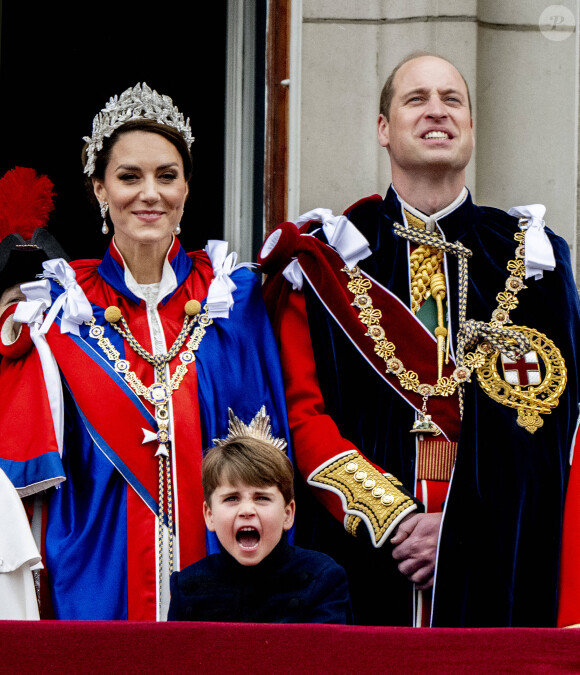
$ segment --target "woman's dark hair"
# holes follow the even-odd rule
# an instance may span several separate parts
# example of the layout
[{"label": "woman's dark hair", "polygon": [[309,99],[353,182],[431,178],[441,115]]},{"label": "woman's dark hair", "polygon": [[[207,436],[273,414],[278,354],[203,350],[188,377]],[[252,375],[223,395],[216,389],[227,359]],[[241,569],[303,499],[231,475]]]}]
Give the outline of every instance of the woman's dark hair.
[{"label": "woman's dark hair", "polygon": [[[183,160],[184,174],[186,182],[190,181],[193,170],[193,163],[192,156],[185,140],[180,132],[173,127],[148,119],[129,120],[114,131],[110,137],[104,138],[102,149],[96,153],[95,169],[91,177],[86,176],[85,180],[87,191],[96,204],[96,200],[94,196],[92,178],[104,180],[105,171],[110,159],[111,152],[118,139],[124,134],[134,131],[140,131],[157,134],[163,137],[173,144],[180,154]],[[86,164],[88,143],[83,148],[81,157],[83,168]]]}]

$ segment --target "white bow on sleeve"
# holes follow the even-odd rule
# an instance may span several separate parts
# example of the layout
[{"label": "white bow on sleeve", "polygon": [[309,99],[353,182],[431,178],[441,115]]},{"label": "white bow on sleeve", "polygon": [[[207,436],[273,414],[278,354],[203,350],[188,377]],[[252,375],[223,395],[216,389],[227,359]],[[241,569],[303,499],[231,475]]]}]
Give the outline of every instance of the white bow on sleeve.
[{"label": "white bow on sleeve", "polygon": [[556,266],[553,248],[545,231],[545,222],[543,218],[547,208],[541,204],[532,204],[524,206],[513,207],[508,210],[508,214],[512,215],[521,219],[526,219],[528,223],[521,223],[521,227],[525,232],[525,255],[526,279],[532,277],[538,280],[542,278],[544,270],[553,271]]}]

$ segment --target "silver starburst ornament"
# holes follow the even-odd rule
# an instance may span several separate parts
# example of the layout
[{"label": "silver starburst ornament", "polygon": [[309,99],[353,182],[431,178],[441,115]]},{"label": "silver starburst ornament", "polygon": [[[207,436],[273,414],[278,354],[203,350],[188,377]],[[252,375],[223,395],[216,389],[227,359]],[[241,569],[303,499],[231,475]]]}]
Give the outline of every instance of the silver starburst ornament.
[{"label": "silver starburst ornament", "polygon": [[213,442],[216,446],[224,445],[228,441],[241,437],[248,436],[261,440],[270,444],[281,451],[286,451],[287,443],[284,439],[274,437],[271,432],[270,418],[266,411],[265,406],[262,406],[258,412],[248,425],[247,425],[234,414],[231,408],[228,408],[228,436],[222,439],[214,439]]}]

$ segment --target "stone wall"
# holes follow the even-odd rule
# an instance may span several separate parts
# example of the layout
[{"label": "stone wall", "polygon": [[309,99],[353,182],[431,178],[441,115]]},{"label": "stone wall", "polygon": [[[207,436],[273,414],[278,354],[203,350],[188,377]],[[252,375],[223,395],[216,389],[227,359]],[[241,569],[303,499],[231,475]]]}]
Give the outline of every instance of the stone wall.
[{"label": "stone wall", "polygon": [[467,183],[477,203],[506,208],[511,206],[541,202],[547,206],[546,223],[569,242],[574,258],[578,217],[578,0],[565,0],[556,6],[542,0],[295,0],[295,10],[300,12],[301,20],[293,24],[301,29],[299,54],[292,55],[300,72],[298,102],[292,114],[298,114],[300,143],[294,161],[299,162],[299,191],[293,207],[301,213],[320,205],[337,213],[362,196],[376,192],[384,194],[390,182],[388,155],[376,140],[379,92],[391,69],[411,50],[430,50],[454,61],[469,84],[474,110],[476,150],[468,168]]}]

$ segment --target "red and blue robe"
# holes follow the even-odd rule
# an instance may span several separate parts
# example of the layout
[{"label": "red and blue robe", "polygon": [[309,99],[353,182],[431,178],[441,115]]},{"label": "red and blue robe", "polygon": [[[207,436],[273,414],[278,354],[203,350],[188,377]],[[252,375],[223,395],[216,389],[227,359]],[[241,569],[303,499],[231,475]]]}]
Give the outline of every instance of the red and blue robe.
[{"label": "red and blue robe", "polygon": [[[157,442],[143,443],[145,431],[158,432],[153,406],[135,393],[89,334],[89,325],[80,325],[80,336],[61,332],[58,317],[46,337],[59,369],[64,396],[64,439],[61,457],[40,362],[36,349],[20,360],[2,362],[0,464],[23,497],[45,490],[46,505],[43,550],[55,618],[61,619],[159,620],[157,545],[158,480]],[[180,569],[217,550],[215,538],[206,531],[202,514],[201,463],[204,450],[228,434],[228,409],[247,425],[264,405],[276,437],[288,438],[285,403],[277,350],[262,300],[260,277],[243,266],[232,273],[234,304],[227,318],[215,318],[208,328],[182,382],[170,398],[175,546],[174,569]],[[151,354],[151,333],[144,302],[127,287],[123,260],[113,242],[103,260],[83,260],[72,263],[78,282],[91,305],[95,322],[146,387],[155,381],[154,369],[103,319],[106,307],[117,305],[138,342]],[[214,274],[206,252],[185,253],[176,239],[168,253],[164,278],[174,275],[173,288],[157,306],[168,351],[183,325],[186,301],[196,299],[203,305]],[[64,290],[53,280],[52,296],[55,301]],[[170,376],[180,362],[178,356],[169,365]]]}]

